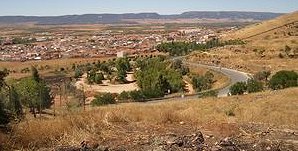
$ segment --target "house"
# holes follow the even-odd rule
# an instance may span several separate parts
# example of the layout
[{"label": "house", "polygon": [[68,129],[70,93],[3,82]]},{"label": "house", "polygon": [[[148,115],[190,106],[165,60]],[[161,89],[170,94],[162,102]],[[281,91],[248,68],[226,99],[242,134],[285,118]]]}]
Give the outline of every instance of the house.
[{"label": "house", "polygon": [[122,58],[126,56],[126,53],[124,51],[120,51],[118,52],[117,53],[117,58]]}]

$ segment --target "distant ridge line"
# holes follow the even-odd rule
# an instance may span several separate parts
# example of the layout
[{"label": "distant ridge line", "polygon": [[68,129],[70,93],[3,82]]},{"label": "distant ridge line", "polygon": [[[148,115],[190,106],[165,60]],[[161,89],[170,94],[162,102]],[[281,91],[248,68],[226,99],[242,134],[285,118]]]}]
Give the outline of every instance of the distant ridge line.
[{"label": "distant ridge line", "polygon": [[277,17],[283,15],[283,13],[259,12],[252,12],[230,11],[191,11],[189,12],[185,12],[180,14],[168,15],[161,15],[157,13],[136,13],[114,14],[91,14],[75,15],[53,16],[0,16],[0,24],[6,24],[29,23],[34,23],[43,25],[54,24],[104,24],[127,23],[134,23],[126,20],[143,19],[233,19],[231,20],[241,19],[264,20],[272,19]]}]

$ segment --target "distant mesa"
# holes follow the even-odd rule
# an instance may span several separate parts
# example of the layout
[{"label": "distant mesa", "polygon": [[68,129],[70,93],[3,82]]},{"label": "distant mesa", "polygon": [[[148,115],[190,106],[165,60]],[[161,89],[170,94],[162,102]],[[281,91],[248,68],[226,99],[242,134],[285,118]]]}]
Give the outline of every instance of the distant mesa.
[{"label": "distant mesa", "polygon": [[0,16],[0,24],[9,24],[30,23],[34,23],[44,25],[75,24],[106,24],[127,23],[133,23],[126,20],[141,19],[247,19],[258,20],[258,21],[262,20],[266,20],[271,19],[284,14],[280,13],[260,12],[247,12],[225,11],[218,12],[214,11],[193,11],[191,12],[185,12],[181,14],[173,15],[161,15],[157,13],[137,13],[115,14],[92,14],[76,15],[54,16]]}]

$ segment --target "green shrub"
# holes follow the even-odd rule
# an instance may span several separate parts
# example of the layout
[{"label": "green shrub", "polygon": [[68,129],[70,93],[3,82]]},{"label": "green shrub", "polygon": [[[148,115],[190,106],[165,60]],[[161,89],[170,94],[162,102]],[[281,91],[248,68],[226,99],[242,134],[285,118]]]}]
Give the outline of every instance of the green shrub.
[{"label": "green shrub", "polygon": [[130,93],[125,91],[121,92],[117,97],[118,100],[128,100],[132,97],[130,97]]},{"label": "green shrub", "polygon": [[207,90],[212,88],[212,84],[214,83],[214,79],[213,81],[214,76],[213,73],[212,73],[208,71],[207,73],[206,71],[206,74],[202,76],[195,76],[192,78],[192,82],[193,86],[196,90],[196,91],[200,92],[204,90]]},{"label": "green shrub", "polygon": [[259,92],[263,90],[263,83],[253,79],[249,79],[247,82],[247,89],[248,93],[252,93]]},{"label": "green shrub", "polygon": [[205,92],[200,95],[200,98],[213,97],[217,97],[218,95],[218,91],[212,90]]},{"label": "green shrub", "polygon": [[83,74],[82,70],[77,68],[76,67],[75,72],[74,78],[76,78],[76,79],[81,77]]},{"label": "green shrub", "polygon": [[230,87],[230,91],[231,95],[240,95],[244,94],[247,90],[247,86],[245,82],[238,82],[236,83]]},{"label": "green shrub", "polygon": [[104,80],[104,75],[101,73],[96,73],[94,78],[94,82],[97,84],[102,84],[102,80]]},{"label": "green shrub", "polygon": [[135,91],[131,91],[130,94],[131,99],[133,99],[135,101],[144,101],[146,99],[142,92],[143,91],[136,90]]},{"label": "green shrub", "polygon": [[94,106],[100,106],[110,104],[115,104],[116,102],[115,97],[110,93],[105,93],[97,95],[96,95],[94,100],[92,100],[91,105]]},{"label": "green shrub", "polygon": [[270,88],[274,90],[287,88],[290,87],[294,87],[298,86],[298,74],[296,72],[292,71],[287,71],[283,70],[278,72],[274,75],[272,77],[269,82],[269,84]]},{"label": "green shrub", "polygon": [[225,114],[228,116],[235,116],[234,109],[232,108],[227,110],[226,109]]},{"label": "green shrub", "polygon": [[254,79],[260,81],[267,81],[269,77],[271,74],[271,72],[266,70],[262,71],[261,71],[257,73],[254,75]]}]

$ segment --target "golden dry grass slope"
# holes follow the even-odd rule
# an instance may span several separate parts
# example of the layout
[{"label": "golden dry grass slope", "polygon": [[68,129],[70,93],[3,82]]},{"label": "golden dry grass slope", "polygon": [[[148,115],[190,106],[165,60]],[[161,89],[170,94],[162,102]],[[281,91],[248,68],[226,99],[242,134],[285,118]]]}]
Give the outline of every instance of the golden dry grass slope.
[{"label": "golden dry grass slope", "polygon": [[[235,69],[254,74],[255,73],[264,70],[269,70],[274,73],[280,70],[293,70],[298,71],[298,11],[293,13],[287,14],[278,18],[260,23],[254,24],[234,32],[228,33],[224,36],[223,35],[223,40],[234,39],[239,39],[243,40],[247,43],[243,45],[238,45],[228,46],[217,48],[212,49],[209,54],[197,53],[192,54],[189,58],[193,61],[200,62],[208,64],[214,64],[213,61],[218,62],[224,67]],[[289,46],[290,50],[286,52],[286,46]]]},{"label": "golden dry grass slope", "polygon": [[251,43],[251,45],[256,46],[262,47],[268,49],[274,49],[278,50],[283,48],[285,44],[286,45],[293,46],[297,47],[298,41],[297,42],[298,36],[298,11],[288,14],[284,15],[275,19],[255,24],[242,29],[232,33],[228,34],[225,38],[232,39],[242,39],[247,41]]},{"label": "golden dry grass slope", "polygon": [[[46,147],[46,148],[61,145],[77,145],[84,140],[91,140],[103,145],[112,146],[123,146],[129,150],[142,150],[137,148],[145,145],[143,141],[147,141],[154,136],[175,132],[190,133],[199,128],[205,134],[212,135],[216,137],[222,137],[243,135],[252,137],[256,137],[253,131],[242,132],[244,128],[250,125],[250,129],[260,132],[260,127],[254,127],[254,123],[258,123],[262,125],[266,125],[272,129],[289,130],[298,131],[298,98],[297,100],[298,88],[292,88],[279,91],[272,91],[241,96],[236,96],[224,98],[208,98],[199,100],[163,102],[157,103],[136,103],[124,104],[95,108],[85,111],[60,114],[54,118],[44,119],[28,119],[13,127],[13,132],[9,138],[8,142],[3,141],[0,142],[16,149],[23,148],[36,149]],[[271,140],[280,139],[287,139],[283,136],[272,136]],[[290,141],[298,141],[298,136],[292,136]]]}]

